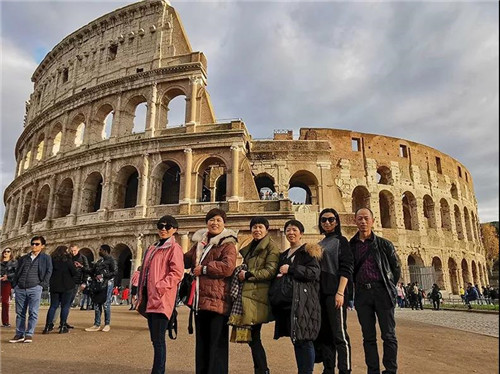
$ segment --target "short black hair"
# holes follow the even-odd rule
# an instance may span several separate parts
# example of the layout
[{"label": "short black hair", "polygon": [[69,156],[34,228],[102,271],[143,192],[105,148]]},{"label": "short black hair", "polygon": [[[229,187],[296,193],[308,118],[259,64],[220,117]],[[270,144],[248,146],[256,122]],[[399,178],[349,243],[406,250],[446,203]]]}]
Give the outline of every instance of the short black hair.
[{"label": "short black hair", "polygon": [[157,225],[160,224],[167,224],[173,227],[174,228],[179,228],[179,225],[177,221],[173,216],[169,215],[165,215],[158,220]]},{"label": "short black hair", "polygon": [[284,231],[286,231],[287,227],[290,226],[294,226],[298,228],[301,233],[304,233],[305,231],[305,229],[303,225],[300,221],[293,219],[288,221],[287,221],[284,226]]},{"label": "short black hair", "polygon": [[335,209],[331,208],[325,208],[320,212],[318,220],[318,226],[320,233],[324,234],[325,230],[322,228],[321,221],[322,216],[327,213],[332,213],[334,216],[337,223],[337,224],[333,232],[339,236],[343,235],[341,233],[341,223],[340,218],[338,213]]},{"label": "short black hair", "polygon": [[251,221],[250,222],[250,228],[251,230],[253,226],[257,224],[261,224],[265,226],[267,231],[269,228],[269,222],[266,218],[261,216],[256,216],[258,217],[253,217]]},{"label": "short black hair", "polygon": [[102,244],[100,247],[100,250],[102,250],[107,253],[110,254],[111,250],[111,247],[110,246],[106,244]]},{"label": "short black hair", "polygon": [[32,240],[40,240],[40,241],[42,245],[46,245],[46,241],[44,237],[42,236],[34,236],[33,238],[32,236],[30,243],[34,241]]},{"label": "short black hair", "polygon": [[218,215],[219,216],[223,219],[224,223],[225,223],[227,218],[226,213],[226,212],[222,210],[217,208],[212,208],[206,215],[205,220],[206,224],[212,218]]},{"label": "short black hair", "polygon": [[363,209],[365,209],[369,211],[371,215],[372,218],[374,218],[374,214],[372,210],[370,208],[366,207],[360,207],[362,208],[358,208],[355,213],[355,217],[356,217],[359,211]]}]

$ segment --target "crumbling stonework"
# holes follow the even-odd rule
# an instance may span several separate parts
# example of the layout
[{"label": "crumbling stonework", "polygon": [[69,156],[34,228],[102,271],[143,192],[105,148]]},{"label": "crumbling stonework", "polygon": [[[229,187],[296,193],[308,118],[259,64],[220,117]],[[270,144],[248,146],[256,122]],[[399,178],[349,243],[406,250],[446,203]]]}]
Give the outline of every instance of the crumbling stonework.
[{"label": "crumbling stonework", "polygon": [[[277,131],[273,140],[253,141],[243,121],[217,122],[206,87],[208,62],[202,52],[193,52],[176,11],[165,0],[154,0],[130,5],[97,19],[67,37],[48,54],[33,74],[34,90],[27,104],[24,130],[16,145],[17,174],[4,193],[5,211],[1,248],[10,247],[19,253],[26,251],[29,238],[36,233],[46,236],[50,249],[76,242],[90,258],[96,258],[100,243],[109,243],[113,248],[113,254],[119,261],[122,279],[126,279],[140,260],[144,247],[156,239],[155,220],[166,213],[176,216],[181,226],[178,237],[184,249],[188,250],[192,233],[205,225],[204,214],[215,206],[228,211],[228,226],[240,232],[240,242],[249,239],[248,223],[253,216],[265,215],[271,223],[271,235],[284,248],[286,244],[282,229],[284,222],[295,217],[305,223],[308,241],[317,241],[320,237],[317,227],[318,212],[325,207],[333,207],[340,212],[345,235],[349,237],[355,233],[353,212],[360,207],[370,207],[376,216],[376,232],[394,242],[401,260],[404,281],[409,282],[413,276],[410,269],[433,267],[435,281],[454,294],[467,280],[484,286],[488,281],[472,179],[468,170],[456,160],[432,148],[403,139],[325,128],[301,129],[299,139],[294,141],[292,131]],[[169,126],[169,103],[177,97],[185,97],[185,122],[179,127]],[[302,188],[306,194],[305,204],[295,205],[288,199],[289,189]],[[138,127],[137,108],[146,102],[147,108],[142,127]],[[263,188],[270,192],[271,199],[261,199]]]}]

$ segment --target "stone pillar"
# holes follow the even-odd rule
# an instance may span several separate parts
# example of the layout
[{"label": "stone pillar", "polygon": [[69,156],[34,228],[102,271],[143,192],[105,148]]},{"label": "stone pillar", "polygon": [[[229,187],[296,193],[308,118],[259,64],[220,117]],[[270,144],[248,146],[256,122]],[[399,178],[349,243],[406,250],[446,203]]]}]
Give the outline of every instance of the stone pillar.
[{"label": "stone pillar", "polygon": [[189,232],[183,232],[178,234],[182,235],[181,236],[180,244],[182,248],[184,253],[188,252],[190,248],[189,247]]},{"label": "stone pillar", "polygon": [[56,176],[52,175],[49,183],[50,191],[48,203],[47,208],[47,214],[44,220],[44,221],[48,221],[52,219],[54,213],[55,205],[55,197],[56,191],[55,193],[56,185]]},{"label": "stone pillar", "polygon": [[143,250],[143,244],[144,234],[140,233],[136,238],[136,250],[135,263],[131,266],[133,267],[132,271],[135,271],[142,264]]},{"label": "stone pillar", "polygon": [[21,223],[24,207],[24,194],[25,190],[23,189],[21,189],[19,196],[19,202],[18,207],[16,213],[15,221],[14,226],[15,229],[19,229],[21,227]]},{"label": "stone pillar", "polygon": [[286,238],[285,231],[280,230],[281,236],[281,251],[284,251],[287,247],[288,249],[288,242]]},{"label": "stone pillar", "polygon": [[232,145],[230,149],[231,149],[231,155],[232,163],[231,170],[232,168],[231,175],[231,195],[230,200],[239,200],[239,157],[240,147],[236,145]]},{"label": "stone pillar", "polygon": [[139,196],[139,200],[137,205],[136,216],[145,217],[147,212],[147,201],[149,181],[149,153],[145,153],[143,156],[141,175],[139,179],[139,190],[138,192]]},{"label": "stone pillar", "polygon": [[157,103],[157,84],[156,82],[152,84],[152,89],[150,105],[148,107],[147,120],[146,127],[145,131],[146,137],[155,137],[155,130],[157,127],[156,121]]},{"label": "stone pillar", "polygon": [[77,167],[76,169],[75,182],[73,190],[73,196],[70,213],[70,217],[71,225],[75,225],[76,223],[76,219],[81,198],[81,167]]},{"label": "stone pillar", "polygon": [[121,127],[120,129],[122,107],[121,109],[122,101],[122,95],[119,95],[118,98],[116,106],[113,117],[112,126],[110,137],[116,137],[120,136],[121,132]]},{"label": "stone pillar", "polygon": [[32,197],[29,214],[27,223],[26,224],[28,233],[31,232],[31,226],[33,222],[35,213],[37,196],[39,192],[38,189],[38,181],[33,182],[33,189]]},{"label": "stone pillar", "polygon": [[193,160],[192,149],[186,148],[185,150],[184,148],[185,160],[184,183],[184,195],[182,200],[185,202],[192,202],[192,168]]},{"label": "stone pillar", "polygon": [[196,124],[196,118],[197,106],[196,102],[198,90],[198,86],[201,82],[201,77],[191,77],[190,80],[190,85],[191,91],[188,99],[185,99],[188,101],[186,114],[185,123],[191,125],[191,126]]},{"label": "stone pillar", "polygon": [[103,185],[101,202],[101,206],[99,210],[98,209],[99,215],[99,220],[107,220],[107,213],[111,207],[112,200],[113,196],[111,177],[111,159],[108,158],[104,160],[105,167],[103,179]]}]

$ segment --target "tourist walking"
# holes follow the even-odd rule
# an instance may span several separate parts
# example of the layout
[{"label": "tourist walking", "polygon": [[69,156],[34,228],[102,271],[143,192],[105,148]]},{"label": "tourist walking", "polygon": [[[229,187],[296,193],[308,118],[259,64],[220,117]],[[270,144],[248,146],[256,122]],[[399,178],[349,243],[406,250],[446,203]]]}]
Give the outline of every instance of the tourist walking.
[{"label": "tourist walking", "polygon": [[174,236],[178,229],[178,223],[174,217],[167,215],[160,218],[157,223],[159,241],[150,246],[145,253],[142,265],[143,271],[139,283],[138,310],[147,319],[150,337],[154,350],[154,356],[151,374],[165,374],[167,352],[165,335],[175,306],[178,285],[182,278],[184,273],[183,251],[180,245],[176,243]]},{"label": "tourist walking", "polygon": [[196,243],[184,256],[185,265],[186,269],[190,269],[195,278],[195,294],[193,307],[196,312],[195,318],[196,354],[196,374],[228,374],[229,337],[228,318],[231,308],[231,304],[229,292],[231,276],[235,270],[237,253],[236,247],[237,239],[237,234],[231,230],[225,228],[226,214],[223,210],[215,208],[207,213],[205,219],[208,228],[197,231],[191,239]]},{"label": "tourist walking", "polygon": [[340,374],[351,373],[351,349],[349,336],[347,331],[348,283],[353,271],[353,258],[348,241],[342,234],[340,218],[336,210],[327,207],[320,213],[318,227],[325,236],[318,244],[322,247],[323,251],[321,262],[320,291],[320,299],[322,312],[321,321],[321,330],[315,345],[322,357],[324,369],[323,373],[333,374],[337,366]]},{"label": "tourist walking", "polygon": [[[35,236],[30,240],[31,252],[23,256],[19,260],[13,282],[16,302],[16,331],[15,336],[8,342],[15,343],[32,343],[35,329],[38,319],[38,314],[41,298],[42,290],[48,288],[52,272],[52,262],[51,257],[43,252],[45,248],[46,242],[44,236]],[[28,314],[28,322],[26,327],[26,314]]]},{"label": "tourist walking", "polygon": [[[102,330],[102,331],[106,332],[110,331],[111,313],[111,299],[114,282],[114,278],[117,273],[117,266],[116,262],[110,254],[112,248],[108,245],[104,244],[100,246],[99,253],[100,258],[94,264],[90,272],[92,278],[90,286],[90,290],[94,304],[95,316],[93,326],[85,329],[85,331],[93,332]],[[101,326],[101,317],[104,308],[105,323],[103,328]]]},{"label": "tourist walking", "polygon": [[405,301],[406,297],[405,288],[402,282],[401,282],[397,284],[397,304],[401,310],[405,305]]},{"label": "tourist walking", "polygon": [[60,308],[60,319],[59,333],[68,333],[67,319],[70,310],[75,284],[74,278],[77,276],[78,272],[72,260],[72,256],[66,250],[63,246],[56,248],[51,254],[53,270],[50,280],[50,306],[47,313],[45,327],[42,334],[47,334],[52,331],[54,326],[53,322],[56,309]]},{"label": "tourist walking", "polygon": [[17,262],[13,258],[12,252],[10,248],[5,248],[2,252],[1,257],[0,272],[1,294],[2,316],[2,327],[10,327],[9,318],[9,312],[10,302],[12,287],[12,283],[14,280],[17,264]]},{"label": "tourist walking", "polygon": [[131,301],[129,310],[133,310],[137,308],[136,307],[138,288],[139,280],[142,267],[140,265],[135,272],[134,270],[134,272],[131,279]]},{"label": "tourist walking", "polygon": [[355,220],[358,231],[350,241],[350,245],[355,261],[353,276],[355,287],[355,303],[359,321],[362,330],[365,361],[368,368],[368,373],[380,373],[380,366],[377,342],[376,321],[378,321],[383,342],[383,363],[386,374],[397,374],[397,352],[398,346],[395,329],[395,320],[394,313],[397,294],[396,287],[401,272],[398,260],[393,244],[389,241],[374,234],[372,230],[374,222],[373,212],[367,208],[360,208],[355,215]]},{"label": "tourist walking", "polygon": [[314,342],[317,338],[321,327],[321,311],[319,293],[320,286],[319,282],[321,270],[319,262],[321,258],[322,250],[318,244],[303,244],[302,239],[304,232],[304,226],[300,221],[290,220],[285,223],[284,229],[286,237],[289,242],[290,247],[280,255],[278,266],[279,272],[270,289],[270,300],[275,321],[274,339],[287,336],[291,338],[294,348],[298,374],[313,374],[315,358]]},{"label": "tourist walking", "polygon": [[440,289],[437,284],[434,283],[430,294],[430,299],[432,300],[433,306],[433,310],[440,310],[440,305],[442,297],[442,295],[440,291]]},{"label": "tourist walking", "polygon": [[269,222],[265,217],[253,217],[250,223],[250,229],[253,240],[239,251],[244,263],[235,270],[232,282],[232,297],[235,289],[233,309],[228,323],[233,326],[231,341],[239,343],[248,343],[251,350],[255,374],[269,374],[266,353],[261,340],[261,332],[262,324],[270,321],[269,287],[271,282],[276,276],[279,256],[279,250],[268,234]]}]

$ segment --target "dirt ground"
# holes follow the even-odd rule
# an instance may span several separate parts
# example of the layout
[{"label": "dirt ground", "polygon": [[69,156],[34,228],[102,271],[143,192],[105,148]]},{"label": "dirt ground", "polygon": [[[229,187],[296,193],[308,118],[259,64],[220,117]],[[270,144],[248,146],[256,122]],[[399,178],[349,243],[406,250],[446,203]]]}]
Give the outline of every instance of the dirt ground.
[{"label": "dirt ground", "polygon": [[[90,373],[105,374],[150,373],[153,354],[145,319],[125,306],[112,306],[112,328],[110,332],[86,332],[82,329],[92,326],[94,311],[71,310],[69,321],[76,326],[69,334],[41,334],[45,320],[47,307],[41,307],[39,321],[32,344],[11,344],[7,342],[14,334],[14,328],[0,329],[1,353],[1,372],[6,374],[31,373],[51,374]],[[398,319],[397,333],[399,344],[399,365],[401,374],[440,373],[466,374],[475,373],[492,374],[498,372],[499,358],[498,347],[499,339],[492,337]],[[180,307],[179,320],[180,329],[178,339],[167,343],[167,374],[194,374],[194,337],[187,333],[188,308]],[[296,374],[295,361],[291,341],[286,338],[276,341],[272,339],[273,323],[263,327],[263,340],[267,353],[271,373]],[[366,374],[360,329],[355,312],[349,312],[348,321],[353,353],[353,374]],[[253,374],[251,354],[247,345],[230,344],[230,373]],[[323,372],[320,365],[316,365],[314,374]],[[11,316],[16,316],[11,309]]]}]

